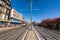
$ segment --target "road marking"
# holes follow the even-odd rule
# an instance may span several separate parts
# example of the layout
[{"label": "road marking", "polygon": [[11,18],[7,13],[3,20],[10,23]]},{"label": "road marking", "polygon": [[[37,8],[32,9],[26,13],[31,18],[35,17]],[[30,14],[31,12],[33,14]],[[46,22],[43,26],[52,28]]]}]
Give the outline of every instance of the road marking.
[{"label": "road marking", "polygon": [[40,38],[37,31],[34,29],[34,26],[33,29],[38,39],[39,40],[46,40],[44,38]]},{"label": "road marking", "polygon": [[28,28],[25,34],[22,39],[23,40],[24,40],[27,35],[28,31]]}]

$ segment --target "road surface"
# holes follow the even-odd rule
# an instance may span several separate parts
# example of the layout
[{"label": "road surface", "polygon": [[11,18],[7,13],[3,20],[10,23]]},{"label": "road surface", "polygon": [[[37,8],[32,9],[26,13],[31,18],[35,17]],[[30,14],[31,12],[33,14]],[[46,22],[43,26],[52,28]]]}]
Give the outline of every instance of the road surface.
[{"label": "road surface", "polygon": [[46,40],[60,40],[60,31],[50,30],[43,27],[41,27],[35,26],[34,28],[38,31],[39,35],[40,35]]},{"label": "road surface", "polygon": [[24,35],[26,30],[27,30],[26,27],[19,27],[21,28],[17,28],[5,31],[1,32],[0,33],[0,40],[21,40],[23,36]]},{"label": "road surface", "polygon": [[26,37],[25,40],[38,40],[38,39],[33,30],[29,30],[29,32],[28,32]]},{"label": "road surface", "polygon": [[[60,40],[60,31],[50,30],[43,27],[33,26],[32,30],[30,30],[30,27],[20,27],[20,28],[11,29],[11,30],[3,31],[3,32],[0,32],[0,40],[22,40],[23,39],[23,40]],[[24,35],[26,36],[24,37]],[[28,30],[28,31],[27,30]],[[27,32],[26,31],[27,31]],[[25,35],[26,34],[26,35]]]}]

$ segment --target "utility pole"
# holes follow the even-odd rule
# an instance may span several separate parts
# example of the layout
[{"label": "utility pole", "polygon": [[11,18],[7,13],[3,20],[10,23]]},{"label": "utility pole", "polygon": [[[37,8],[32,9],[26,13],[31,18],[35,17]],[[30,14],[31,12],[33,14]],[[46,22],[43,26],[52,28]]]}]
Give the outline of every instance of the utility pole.
[{"label": "utility pole", "polygon": [[31,31],[32,29],[32,0],[30,2],[30,14],[31,26]]},{"label": "utility pole", "polygon": [[37,1],[38,0],[25,0],[29,2],[30,1],[30,20],[31,24],[30,22],[31,29],[32,31],[32,26],[33,28],[32,23],[32,7],[33,1]]}]

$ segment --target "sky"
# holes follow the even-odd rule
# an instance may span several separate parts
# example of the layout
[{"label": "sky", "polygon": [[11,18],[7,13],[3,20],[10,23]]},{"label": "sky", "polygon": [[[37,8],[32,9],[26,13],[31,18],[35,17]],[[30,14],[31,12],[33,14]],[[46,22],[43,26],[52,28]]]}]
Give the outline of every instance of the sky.
[{"label": "sky", "polygon": [[[36,1],[33,0],[32,3],[32,17],[33,21],[40,22],[44,19],[51,18],[55,18],[60,17],[60,0],[34,0]],[[18,11],[18,12],[23,14],[25,19],[25,20],[30,21],[30,2],[29,2],[25,0],[11,0],[11,2],[12,8],[13,8]]]}]

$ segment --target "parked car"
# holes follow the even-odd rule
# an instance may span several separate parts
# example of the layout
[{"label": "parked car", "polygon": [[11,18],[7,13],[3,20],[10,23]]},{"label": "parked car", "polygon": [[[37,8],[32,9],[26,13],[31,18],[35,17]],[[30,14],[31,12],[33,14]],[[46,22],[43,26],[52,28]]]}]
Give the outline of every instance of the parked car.
[{"label": "parked car", "polygon": [[25,27],[27,25],[24,23],[20,25],[23,27]]}]

